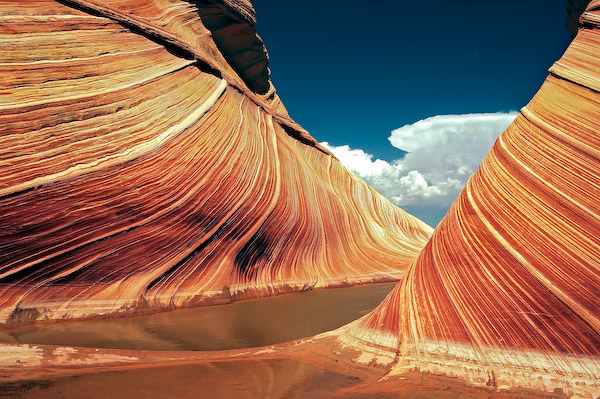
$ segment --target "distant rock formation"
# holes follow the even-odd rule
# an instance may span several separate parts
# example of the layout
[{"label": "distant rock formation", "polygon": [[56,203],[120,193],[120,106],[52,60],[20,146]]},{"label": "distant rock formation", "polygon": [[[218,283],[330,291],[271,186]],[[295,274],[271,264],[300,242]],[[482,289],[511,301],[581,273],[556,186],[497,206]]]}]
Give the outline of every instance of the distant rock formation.
[{"label": "distant rock formation", "polygon": [[187,307],[321,287],[399,279],[431,234],[431,228],[392,205],[349,172],[326,150],[288,116],[269,80],[267,52],[254,30],[254,10],[248,1],[116,0],[39,0],[23,2],[0,2],[0,131],[0,324],[18,324],[48,319],[87,318]]}]

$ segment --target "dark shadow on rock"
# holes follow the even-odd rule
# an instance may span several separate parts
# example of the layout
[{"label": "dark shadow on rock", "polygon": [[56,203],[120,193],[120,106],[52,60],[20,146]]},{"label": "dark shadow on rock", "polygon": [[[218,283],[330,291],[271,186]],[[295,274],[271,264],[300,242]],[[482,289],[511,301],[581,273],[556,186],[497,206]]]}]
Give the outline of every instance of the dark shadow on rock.
[{"label": "dark shadow on rock", "polygon": [[224,1],[198,0],[187,0],[196,7],[204,26],[211,32],[213,39],[221,53],[230,65],[253,92],[260,94],[266,94],[270,88],[270,72],[268,68],[269,61],[267,52],[262,40],[256,33],[255,28],[254,9],[239,9]]},{"label": "dark shadow on rock", "polygon": [[585,10],[591,0],[566,0],[566,24],[567,28],[571,34],[572,39],[577,35],[579,24],[579,19],[581,15]]}]

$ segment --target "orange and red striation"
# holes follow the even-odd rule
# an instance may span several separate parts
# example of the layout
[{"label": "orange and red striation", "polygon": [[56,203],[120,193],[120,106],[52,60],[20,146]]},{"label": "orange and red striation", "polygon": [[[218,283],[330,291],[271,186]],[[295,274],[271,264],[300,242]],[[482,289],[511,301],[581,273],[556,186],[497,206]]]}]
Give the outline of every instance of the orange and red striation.
[{"label": "orange and red striation", "polygon": [[[25,2],[0,1],[0,130],[0,323],[21,323],[43,318],[96,317],[214,303],[322,286],[351,284],[401,277],[408,266],[404,280],[372,313],[340,329],[307,340],[261,349],[205,354],[120,351],[2,345],[1,370],[27,374],[89,369],[165,363],[297,358],[351,375],[370,376],[363,388],[394,392],[410,369],[456,377],[497,389],[522,387],[579,397],[600,396],[600,139],[600,0],[593,0],[581,17],[579,33],[563,57],[553,65],[545,84],[496,143],[428,242],[429,228],[389,203],[341,166],[338,161],[288,117],[271,84],[265,93],[265,51],[253,32],[254,13],[248,1],[193,2],[158,0],[150,1],[32,0]],[[236,27],[223,26],[216,12],[229,14]],[[232,31],[240,32],[239,42],[227,40]],[[243,43],[249,44],[253,54],[240,53]],[[212,30],[205,28],[202,18],[212,20]],[[15,365],[14,356],[28,360]]]},{"label": "orange and red striation", "polygon": [[373,342],[377,342],[378,326],[399,319],[398,353],[395,365],[388,374],[389,378],[413,369],[463,378],[497,388],[520,386],[545,390],[560,388],[566,393],[584,397],[596,397],[600,392],[600,196],[600,52],[600,1],[593,1],[581,18],[581,30],[563,57],[550,68],[550,74],[538,93],[497,141],[407,273],[403,281],[390,296],[397,304],[385,306],[361,321],[363,329],[373,331]]},{"label": "orange and red striation", "polygon": [[[153,311],[215,303],[311,288],[400,279],[410,262],[428,240],[431,228],[404,213],[345,170],[334,157],[288,117],[268,79],[267,54],[254,29],[254,12],[248,1],[192,2],[174,0],[102,1],[32,0],[24,2],[0,1],[0,213],[0,324],[23,323],[46,319],[83,318]],[[214,42],[230,29],[237,31],[234,40]],[[204,27],[204,20],[212,20],[213,32]],[[219,21],[211,14],[218,11],[227,17]],[[239,48],[250,43],[251,51],[239,52]],[[235,25],[222,27],[223,20]]]}]

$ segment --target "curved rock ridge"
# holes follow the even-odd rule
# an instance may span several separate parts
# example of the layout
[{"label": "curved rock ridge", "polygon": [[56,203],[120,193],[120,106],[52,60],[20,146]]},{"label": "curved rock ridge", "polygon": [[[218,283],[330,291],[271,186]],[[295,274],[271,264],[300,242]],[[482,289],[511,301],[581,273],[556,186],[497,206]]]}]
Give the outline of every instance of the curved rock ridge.
[{"label": "curved rock ridge", "polygon": [[[165,47],[170,52],[187,59],[196,59],[206,71],[222,77],[232,86],[243,92],[250,99],[273,115],[286,129],[291,136],[330,155],[330,152],[319,144],[306,130],[289,118],[286,110],[269,79],[268,56],[260,38],[254,30],[256,24],[253,6],[245,0],[95,0],[55,0],[58,8],[61,3],[84,14],[107,18],[122,25],[128,29]],[[201,18],[208,18],[209,24],[216,8],[222,14],[218,26],[212,26],[213,32],[207,28]],[[236,37],[227,40],[227,33],[235,33]],[[264,87],[265,78],[268,83],[268,89]],[[17,13],[26,12],[21,9]],[[250,46],[244,51],[245,45]]]},{"label": "curved rock ridge", "polygon": [[600,200],[600,139],[600,1],[594,0],[582,15],[579,33],[561,59],[550,68],[550,74],[537,94],[501,136],[436,229],[431,239],[413,263],[403,281],[377,310],[351,327],[342,342],[362,342],[364,351],[393,365],[386,377],[389,381],[411,369],[457,377],[498,389],[518,386],[583,397],[597,397],[600,393]]},{"label": "curved rock ridge", "polygon": [[[230,281],[239,287],[271,290],[275,285],[251,283],[260,279],[293,281],[304,261],[313,262],[302,272],[311,277],[328,275],[324,280],[334,281],[336,271],[363,252],[357,267],[382,253],[381,263],[395,256],[391,244],[410,246],[428,235],[422,225],[391,206],[348,173],[331,156],[290,137],[288,127],[273,111],[255,105],[262,100],[214,74],[165,54],[156,68],[177,70],[149,80],[148,84],[172,82],[172,96],[137,87],[117,93],[97,87],[90,98],[80,95],[91,71],[72,79],[78,84],[17,72],[10,79],[37,79],[42,95],[3,88],[5,94],[21,96],[0,106],[0,118],[21,134],[5,136],[21,151],[18,160],[2,154],[2,173],[10,168],[18,184],[67,171],[74,174],[66,179],[49,180],[2,196],[2,249],[19,249],[24,263],[10,271],[2,295],[5,304],[19,303],[12,320],[37,318],[42,308],[20,306],[27,303],[36,305],[48,300],[50,294],[71,297],[60,310],[71,316],[75,310],[124,298],[125,307],[137,283],[152,307],[185,298],[198,287]],[[141,377],[151,367],[186,382],[201,375],[229,388],[221,397],[232,397],[241,392],[230,383],[234,378],[249,397],[290,397],[290,380],[311,397],[360,398],[415,394],[415,384],[429,397],[563,398],[600,396],[600,0],[593,0],[581,17],[579,33],[563,57],[550,68],[550,75],[532,100],[499,139],[411,266],[403,281],[372,313],[335,331],[284,345],[220,352],[179,353],[0,344],[0,374],[9,381],[118,370],[100,377],[117,382],[121,372],[129,371],[127,385],[148,383]],[[85,14],[53,6],[49,1],[9,4],[10,15],[1,13],[3,33],[18,41],[17,31],[31,25],[43,31],[44,10],[54,22],[72,26],[93,19]],[[169,100],[197,111],[198,121],[163,143],[125,133],[101,141],[101,146],[81,146],[78,140],[96,140],[93,130],[113,132],[111,123],[133,130],[141,120],[149,125],[185,126],[191,113],[179,112],[168,122],[150,110],[162,106],[169,111]],[[96,17],[92,21],[131,36],[131,52],[160,51],[118,24]],[[125,158],[129,152],[158,143],[156,149],[114,166],[112,154]],[[127,67],[140,80],[153,70],[138,59]],[[87,60],[121,51],[104,35],[99,56],[88,55]],[[34,70],[37,60],[1,63],[0,67]],[[117,258],[122,266],[107,273],[93,266]],[[55,161],[35,158],[43,140]],[[76,149],[72,165],[60,158],[62,147]],[[152,269],[164,259],[186,256],[185,261]],[[91,41],[81,39],[69,50],[77,54]],[[24,58],[36,53],[33,46],[17,49]],[[69,139],[65,132],[81,132],[83,139]],[[438,378],[441,382],[434,391],[426,380]],[[199,367],[190,373],[181,372],[182,364]],[[97,158],[111,166],[95,171]],[[36,262],[55,262],[51,267],[31,267]],[[44,250],[29,247],[34,242],[46,242]],[[466,380],[483,388],[449,382]],[[78,56],[55,54],[76,63]],[[195,220],[209,220],[199,231]],[[208,159],[203,167],[196,167],[198,158]],[[235,182],[237,190],[219,191]],[[88,31],[91,36],[101,33],[101,27]],[[187,189],[190,179],[201,188]],[[111,121],[111,112],[126,112]],[[236,277],[228,280],[223,274],[233,271]],[[59,82],[56,91],[44,87]],[[336,244],[324,250],[320,242]],[[224,251],[225,258],[215,258],[217,251]]]},{"label": "curved rock ridge", "polygon": [[[0,1],[0,314],[0,324],[16,324],[48,319],[87,318],[187,307],[321,287],[400,279],[431,233],[431,228],[391,204],[353,175],[288,117],[275,94],[262,96],[249,89],[218,50],[194,3],[175,0],[99,1],[69,1],[33,0],[25,2]],[[241,9],[250,21],[254,17],[250,3],[229,1],[226,9]]]}]

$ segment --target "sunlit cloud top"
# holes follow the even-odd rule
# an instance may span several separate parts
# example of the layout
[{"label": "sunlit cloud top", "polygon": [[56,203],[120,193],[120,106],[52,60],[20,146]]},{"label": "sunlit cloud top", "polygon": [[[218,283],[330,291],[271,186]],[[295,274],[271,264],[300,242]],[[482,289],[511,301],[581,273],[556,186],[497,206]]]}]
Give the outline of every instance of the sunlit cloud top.
[{"label": "sunlit cloud top", "polygon": [[491,148],[495,140],[517,116],[517,111],[507,113],[494,113],[455,115],[441,115],[428,118],[392,131],[389,140],[393,146],[408,153],[403,158],[390,162],[379,159],[361,149],[352,149],[348,145],[333,146],[326,142],[321,143],[331,150],[344,166],[361,178],[376,190],[400,207],[415,205],[422,207],[448,208]]}]

